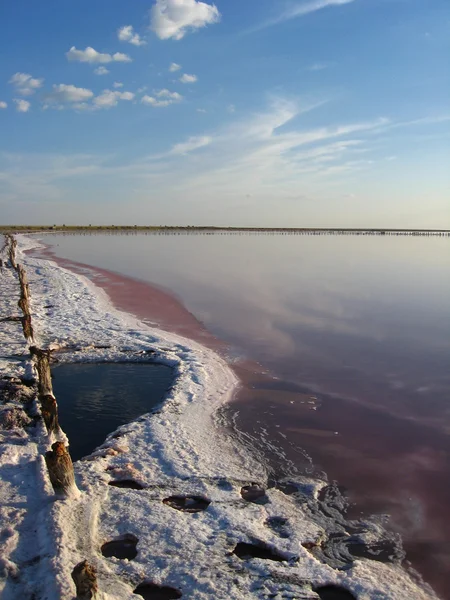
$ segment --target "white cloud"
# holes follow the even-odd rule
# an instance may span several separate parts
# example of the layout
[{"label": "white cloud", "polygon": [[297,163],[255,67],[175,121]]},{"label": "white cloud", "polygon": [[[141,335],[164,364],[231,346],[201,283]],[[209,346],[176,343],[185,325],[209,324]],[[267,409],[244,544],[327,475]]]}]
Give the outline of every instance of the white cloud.
[{"label": "white cloud", "polygon": [[45,96],[45,101],[52,103],[57,103],[59,104],[64,103],[83,102],[92,98],[94,94],[91,90],[84,88],[80,88],[70,84],[54,84],[52,87],[53,91]]},{"label": "white cloud", "polygon": [[7,107],[8,106],[6,102],[2,101],[0,101],[0,109],[6,109]]},{"label": "white cloud", "polygon": [[328,66],[328,64],[324,63],[314,63],[306,68],[311,72],[320,71],[326,69]]},{"label": "white cloud", "polygon": [[153,96],[146,95],[141,98],[141,103],[149,105],[155,107],[166,107],[172,104],[180,102],[184,98],[179,93],[175,92],[171,92],[167,89],[162,89],[155,93],[156,98]]},{"label": "white cloud", "polygon": [[101,53],[97,52],[93,47],[86,47],[85,50],[79,50],[73,45],[66,54],[67,59],[70,61],[84,62],[89,63],[99,63],[122,62],[131,62],[132,59],[127,55],[122,53],[116,52],[115,54]]},{"label": "white cloud", "polygon": [[146,41],[142,39],[138,33],[136,33],[131,25],[127,25],[129,26],[124,26],[118,29],[117,33],[119,41],[124,41],[134,45],[139,46],[146,45]]},{"label": "white cloud", "polygon": [[219,21],[221,16],[219,11],[215,5],[211,5],[197,0],[157,0],[150,11],[151,22],[150,27],[160,39],[166,39],[173,38],[179,41],[190,30],[194,30]]},{"label": "white cloud", "polygon": [[175,72],[181,69],[182,67],[182,66],[176,63],[172,62],[169,67],[169,72]]},{"label": "white cloud", "polygon": [[113,87],[117,89],[118,88],[122,88],[124,84],[120,82],[114,82],[113,85]]},{"label": "white cloud", "polygon": [[212,138],[208,136],[194,136],[189,138],[186,142],[176,144],[172,149],[171,154],[186,154],[197,149],[204,147],[208,145],[212,142]]},{"label": "white cloud", "polygon": [[227,112],[231,114],[235,113],[236,112],[236,108],[234,104],[229,104],[227,107]]},{"label": "white cloud", "polygon": [[167,89],[165,88],[156,92],[157,97],[163,97],[171,99],[176,101],[180,101],[183,97],[177,92],[171,92]]},{"label": "white cloud", "polygon": [[13,85],[18,93],[22,95],[26,96],[34,94],[36,90],[43,86],[44,79],[33,78],[30,74],[23,73],[18,72],[13,75],[9,81],[9,83]]},{"label": "white cloud", "polygon": [[[293,126],[302,115],[324,104],[324,102],[306,105],[280,98],[273,100],[269,110],[252,116],[247,115],[213,133],[191,138],[174,146],[165,156],[155,156],[150,159],[157,162],[161,169],[166,168],[177,174],[177,183],[172,185],[172,193],[189,193],[193,198],[208,197],[213,193],[225,197],[237,197],[244,190],[252,190],[252,197],[277,197],[281,194],[298,195],[299,186],[325,186],[330,183],[332,178],[370,168],[371,161],[358,159],[360,154],[366,152],[374,134],[383,132],[388,121],[383,118],[347,124],[333,124],[312,128]],[[184,155],[203,146],[208,146],[208,151],[203,153],[194,173],[190,161],[184,162]],[[166,163],[160,164],[164,158]],[[358,139],[354,137],[357,131]]]},{"label": "white cloud", "polygon": [[264,22],[249,30],[250,32],[255,31],[281,23],[288,20],[305,16],[309,14],[329,7],[345,5],[353,2],[356,0],[311,0],[297,3],[286,9],[277,16]]},{"label": "white cloud", "polygon": [[207,110],[203,108],[197,108],[196,111],[200,113],[207,113]]},{"label": "white cloud", "polygon": [[31,102],[21,99],[14,99],[13,101],[15,102],[16,106],[16,111],[18,112],[25,113],[29,111],[31,106]]},{"label": "white cloud", "polygon": [[96,75],[105,75],[110,73],[110,72],[107,68],[103,66],[100,66],[93,70]]},{"label": "white cloud", "polygon": [[185,83],[194,83],[198,81],[198,77],[196,75],[190,74],[186,74],[185,72],[179,79],[180,82]]},{"label": "white cloud", "polygon": [[93,103],[97,108],[109,108],[113,107],[117,105],[119,100],[131,101],[135,98],[135,94],[128,92],[124,92],[114,91],[106,89],[98,96],[94,98]]},{"label": "white cloud", "polygon": [[152,96],[146,95],[141,98],[141,103],[151,106],[156,107],[166,107],[173,103],[172,102],[168,100],[158,100],[154,97]]}]

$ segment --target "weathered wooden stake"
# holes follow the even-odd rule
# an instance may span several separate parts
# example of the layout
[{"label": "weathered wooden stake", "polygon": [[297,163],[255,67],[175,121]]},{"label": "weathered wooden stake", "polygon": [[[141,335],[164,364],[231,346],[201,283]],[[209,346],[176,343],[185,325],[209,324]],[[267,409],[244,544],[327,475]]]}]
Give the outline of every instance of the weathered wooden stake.
[{"label": "weathered wooden stake", "polygon": [[58,411],[57,402],[53,393],[50,366],[50,351],[42,350],[32,345],[30,348],[31,355],[35,357],[36,361],[36,367],[38,374],[38,393],[41,404],[42,415],[47,429],[48,433],[56,432],[59,430]]},{"label": "weathered wooden stake", "polygon": [[67,496],[72,490],[76,489],[75,482],[73,464],[68,451],[63,442],[55,442],[52,446],[52,450],[45,453],[45,461],[48,469],[50,480],[54,489],[55,493]]},{"label": "weathered wooden stake", "polygon": [[17,268],[16,259],[16,253],[17,241],[12,235],[8,234],[6,236],[9,241],[9,247],[8,251],[9,259],[11,266],[15,269]]},{"label": "weathered wooden stake", "polygon": [[34,346],[30,347],[31,354],[36,357],[36,367],[38,372],[39,382],[38,392],[40,396],[53,395],[50,366],[50,351],[46,350],[42,350]]},{"label": "weathered wooden stake", "polygon": [[17,270],[19,277],[21,295],[18,304],[23,313],[22,322],[23,331],[25,339],[32,340],[34,335],[31,318],[31,313],[29,301],[29,287],[26,272],[22,265],[17,265]]},{"label": "weathered wooden stake", "polygon": [[96,575],[96,569],[85,560],[75,566],[72,572],[72,578],[75,583],[77,593],[76,600],[95,600],[97,597],[98,587]]},{"label": "weathered wooden stake", "polygon": [[25,299],[28,303],[29,299],[29,286],[25,269],[22,265],[17,265],[17,270],[19,278],[19,281],[21,293],[21,298]]},{"label": "weathered wooden stake", "polygon": [[57,402],[53,395],[45,395],[40,397],[41,405],[41,410],[42,414],[48,433],[59,431],[58,411]]},{"label": "weathered wooden stake", "polygon": [[23,331],[24,336],[26,340],[32,340],[34,334],[30,315],[25,315],[25,316],[21,318]]}]

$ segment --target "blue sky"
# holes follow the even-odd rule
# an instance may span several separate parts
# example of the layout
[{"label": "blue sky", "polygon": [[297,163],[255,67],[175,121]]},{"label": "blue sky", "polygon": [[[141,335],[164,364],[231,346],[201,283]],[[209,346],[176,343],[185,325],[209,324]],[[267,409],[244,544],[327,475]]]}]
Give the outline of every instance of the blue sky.
[{"label": "blue sky", "polygon": [[1,3],[0,120],[0,223],[193,224],[276,226],[450,227],[450,4],[444,0],[218,0],[215,4],[190,0],[47,0],[43,3],[27,0]]}]

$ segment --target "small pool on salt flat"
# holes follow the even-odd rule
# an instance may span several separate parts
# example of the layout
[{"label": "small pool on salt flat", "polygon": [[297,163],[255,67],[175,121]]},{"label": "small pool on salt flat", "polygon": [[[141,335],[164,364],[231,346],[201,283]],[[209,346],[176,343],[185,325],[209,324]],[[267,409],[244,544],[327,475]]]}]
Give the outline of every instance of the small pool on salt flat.
[{"label": "small pool on salt flat", "polygon": [[148,412],[162,401],[173,382],[173,370],[168,366],[143,363],[90,363],[88,364],[68,364],[60,365],[52,369],[54,393],[57,399],[60,425],[69,438],[71,456],[74,461],[86,456],[103,443],[107,436],[120,426],[131,421]]}]

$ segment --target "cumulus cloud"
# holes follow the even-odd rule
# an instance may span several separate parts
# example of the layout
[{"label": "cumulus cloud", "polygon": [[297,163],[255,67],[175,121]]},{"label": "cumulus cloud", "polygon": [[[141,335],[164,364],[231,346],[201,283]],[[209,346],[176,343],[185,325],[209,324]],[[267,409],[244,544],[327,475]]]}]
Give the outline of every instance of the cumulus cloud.
[{"label": "cumulus cloud", "polygon": [[132,59],[127,55],[122,53],[116,52],[115,54],[101,53],[97,52],[93,47],[86,47],[85,50],[79,50],[74,46],[65,54],[69,61],[92,63],[100,63],[123,62],[131,62]]},{"label": "cumulus cloud", "polygon": [[169,72],[174,72],[178,71],[182,68],[179,64],[172,62],[169,67]]},{"label": "cumulus cloud", "polygon": [[56,103],[60,104],[65,103],[81,103],[91,99],[95,95],[91,90],[74,86],[70,84],[54,84],[52,87],[53,91],[45,96],[45,100],[50,103]]},{"label": "cumulus cloud", "polygon": [[156,97],[147,95],[143,96],[140,102],[154,107],[166,107],[172,104],[180,102],[183,98],[183,96],[176,92],[171,92],[167,89],[162,89],[155,93]]},{"label": "cumulus cloud", "polygon": [[119,100],[131,101],[135,98],[135,94],[130,92],[123,92],[106,89],[98,96],[94,98],[93,103],[96,108],[109,108],[113,107],[117,105]]},{"label": "cumulus cloud", "polygon": [[15,99],[13,100],[16,105],[16,111],[18,112],[25,113],[29,111],[30,110],[31,104],[29,101],[21,99]]},{"label": "cumulus cloud", "polygon": [[105,67],[104,66],[100,66],[93,70],[96,75],[104,75],[109,74],[110,71]]},{"label": "cumulus cloud", "polygon": [[6,109],[7,107],[8,106],[6,102],[2,101],[0,101],[0,109]]},{"label": "cumulus cloud", "polygon": [[114,82],[113,85],[113,87],[117,89],[118,88],[122,88],[124,84],[120,82]]},{"label": "cumulus cloud", "polygon": [[209,24],[213,24],[219,21],[221,16],[219,11],[215,5],[211,5],[197,0],[157,0],[150,11],[150,27],[160,39],[166,39],[173,38],[177,40],[181,40],[189,30],[194,30],[204,27]]},{"label": "cumulus cloud", "polygon": [[146,45],[146,41],[142,39],[138,33],[136,33],[131,25],[120,27],[117,32],[118,38],[121,41],[129,42],[131,44],[138,46]]},{"label": "cumulus cloud", "polygon": [[23,73],[18,72],[13,75],[9,81],[15,88],[17,93],[26,96],[34,94],[36,90],[43,86],[44,79],[33,78],[30,74]]},{"label": "cumulus cloud", "polygon": [[186,154],[197,149],[204,147],[208,145],[212,142],[212,138],[208,136],[194,136],[189,138],[186,142],[176,144],[172,149],[171,154]]},{"label": "cumulus cloud", "polygon": [[198,81],[198,77],[196,75],[190,74],[186,74],[185,72],[179,79],[180,82],[185,83],[194,83]]}]

